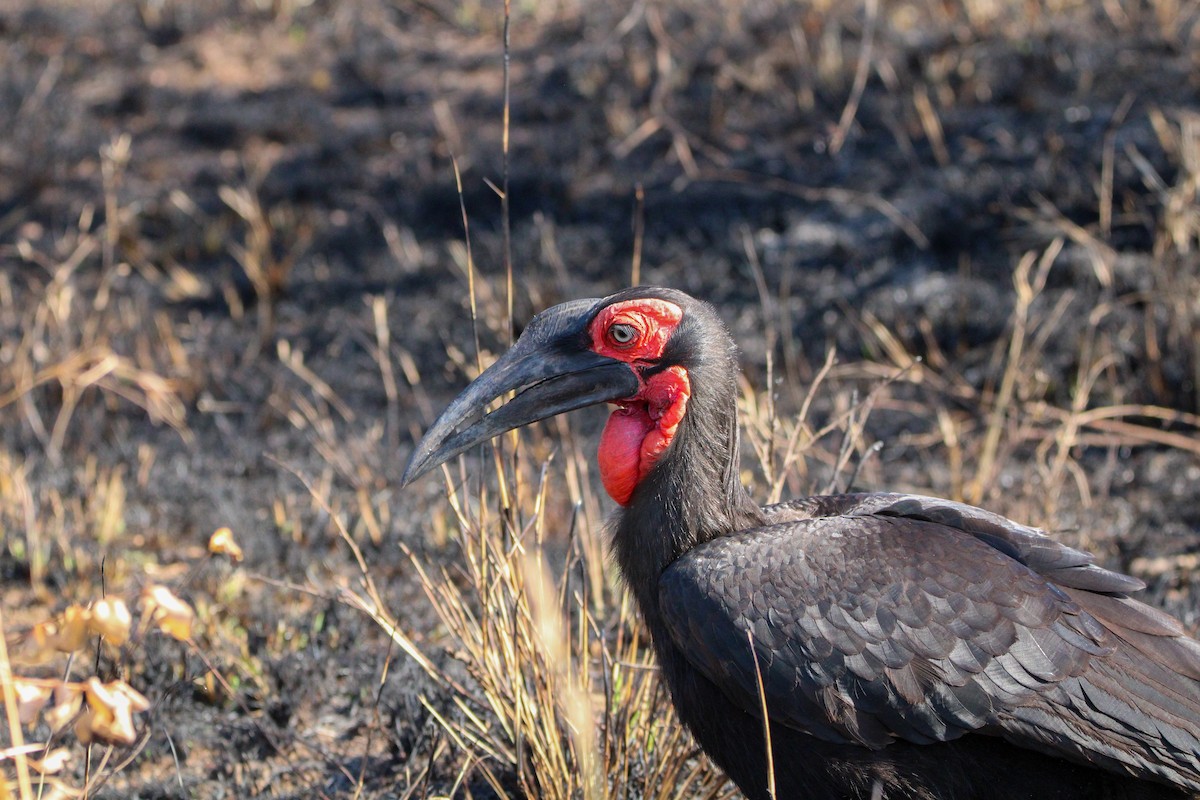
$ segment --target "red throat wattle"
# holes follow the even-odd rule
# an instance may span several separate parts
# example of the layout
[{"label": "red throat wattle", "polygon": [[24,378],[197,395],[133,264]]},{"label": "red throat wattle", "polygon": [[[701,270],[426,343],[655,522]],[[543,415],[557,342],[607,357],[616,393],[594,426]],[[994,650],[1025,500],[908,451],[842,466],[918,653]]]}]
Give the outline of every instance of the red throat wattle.
[{"label": "red throat wattle", "polygon": [[[618,407],[610,417],[601,438],[598,459],[602,480],[610,496],[620,505],[628,505],[634,491],[670,444],[685,413],[690,393],[690,383],[687,371],[676,364],[644,380],[637,394],[617,403]],[[627,362],[636,370],[650,366],[661,358],[671,335],[682,319],[683,309],[668,301],[652,297],[616,303],[601,310],[590,327],[594,351]]]},{"label": "red throat wattle", "polygon": [[637,396],[621,403],[610,416],[601,438],[598,459],[602,481],[608,493],[619,504],[627,506],[635,488],[645,477],[671,442],[686,411],[690,390],[688,374],[682,367],[673,366],[650,378]]}]

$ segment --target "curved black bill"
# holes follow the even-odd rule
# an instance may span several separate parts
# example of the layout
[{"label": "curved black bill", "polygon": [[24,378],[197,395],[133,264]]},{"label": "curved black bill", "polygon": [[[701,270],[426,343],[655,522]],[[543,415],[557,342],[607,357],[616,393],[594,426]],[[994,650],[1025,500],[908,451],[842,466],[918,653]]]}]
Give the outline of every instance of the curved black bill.
[{"label": "curved black bill", "polygon": [[[535,318],[513,348],[487,369],[448,406],[419,443],[401,479],[402,487],[468,448],[518,427],[578,408],[633,396],[640,389],[638,380],[630,365],[585,349],[580,333],[584,321],[579,312],[595,301],[577,301],[552,308]],[[488,403],[509,391],[519,392],[513,399],[488,415],[482,413]]]}]

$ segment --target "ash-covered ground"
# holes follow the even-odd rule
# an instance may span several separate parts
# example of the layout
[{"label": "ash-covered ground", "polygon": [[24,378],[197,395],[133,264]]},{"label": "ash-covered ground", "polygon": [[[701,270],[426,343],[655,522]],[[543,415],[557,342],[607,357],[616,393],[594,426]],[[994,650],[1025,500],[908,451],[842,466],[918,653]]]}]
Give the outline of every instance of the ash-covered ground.
[{"label": "ash-covered ground", "polygon": [[[0,568],[10,637],[74,600],[97,597],[102,580],[153,574],[210,605],[203,649],[238,682],[217,698],[195,688],[208,666],[184,646],[153,639],[129,660],[132,680],[155,701],[142,751],[100,790],[104,797],[351,797],[360,774],[372,798],[450,790],[459,767],[419,697],[449,703],[368,619],[337,601],[358,574],[317,496],[347,515],[388,603],[412,637],[438,652],[437,624],[398,544],[453,561],[431,534],[431,514],[446,503],[436,479],[399,492],[397,481],[415,437],[465,381],[475,358],[469,311],[465,208],[486,352],[503,349],[505,296],[502,4],[423,2],[9,2],[0,14],[0,463],[28,492],[3,492]],[[642,282],[675,286],[715,303],[740,344],[749,386],[766,389],[768,351],[781,415],[796,412],[831,348],[839,360],[828,385],[870,391],[892,379],[863,430],[863,447],[884,443],[859,474],[858,487],[961,495],[971,487],[991,424],[1004,434],[979,498],[985,506],[1046,527],[1148,581],[1148,599],[1200,625],[1195,589],[1200,546],[1200,260],[1200,63],[1196,13],[1168,3],[667,2],[515,4],[511,30],[510,144],[507,171],[516,329],[541,307],[628,286],[637,259]],[[203,543],[222,524],[237,532],[247,559],[237,568],[205,563]],[[792,488],[815,492],[832,477],[819,458]],[[841,413],[832,389],[813,404],[818,421]],[[598,411],[575,427],[594,436]]]}]

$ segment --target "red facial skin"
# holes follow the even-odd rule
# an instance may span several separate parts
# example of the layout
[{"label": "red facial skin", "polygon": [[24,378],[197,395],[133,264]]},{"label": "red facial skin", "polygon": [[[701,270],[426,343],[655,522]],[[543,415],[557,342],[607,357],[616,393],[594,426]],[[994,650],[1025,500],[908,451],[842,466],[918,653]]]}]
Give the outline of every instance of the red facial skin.
[{"label": "red facial skin", "polygon": [[667,342],[683,316],[682,309],[668,301],[648,298],[617,303],[602,310],[590,327],[594,352],[627,362],[639,373],[640,389],[634,396],[621,400],[609,419],[601,438],[598,459],[602,480],[610,496],[620,505],[628,505],[635,489],[669,445],[686,411],[690,390],[689,376],[683,367],[673,366],[642,381],[639,368],[652,365],[661,357]]}]

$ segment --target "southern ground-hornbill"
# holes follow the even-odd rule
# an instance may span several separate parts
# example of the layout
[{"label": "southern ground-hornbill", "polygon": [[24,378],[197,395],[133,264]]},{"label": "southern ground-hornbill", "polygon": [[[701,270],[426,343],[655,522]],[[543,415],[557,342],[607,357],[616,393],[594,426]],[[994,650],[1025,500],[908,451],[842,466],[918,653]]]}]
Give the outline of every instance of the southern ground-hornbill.
[{"label": "southern ground-hornbill", "polygon": [[[1092,556],[1055,542],[1040,531],[965,504],[919,496],[883,493],[812,497],[761,508],[739,483],[736,348],[712,307],[678,291],[644,287],[552,307],[533,318],[514,346],[453,401],[421,441],[402,479],[405,484],[462,451],[507,430],[580,407],[607,402],[616,404],[600,441],[599,464],[605,488],[621,507],[612,534],[617,563],[643,614],[677,712],[707,752],[751,799],[769,796],[762,706],[769,716],[776,798],[1178,798],[1200,793],[1200,646],[1176,619],[1126,596],[1144,584],[1093,564]],[[512,390],[515,398],[484,416],[485,405]]]}]

